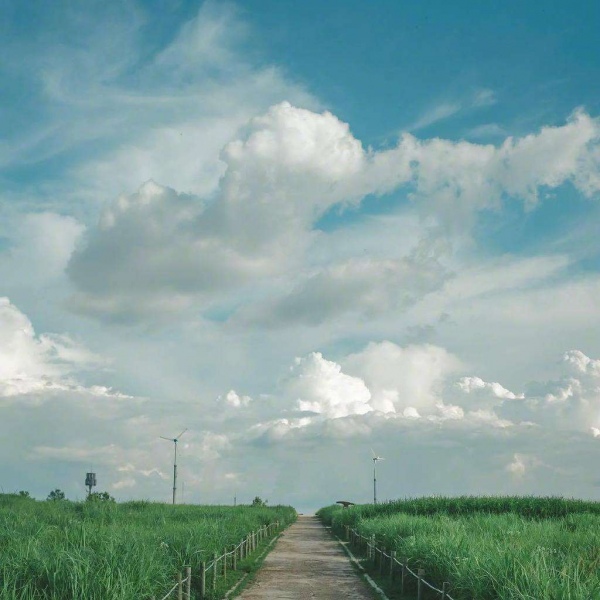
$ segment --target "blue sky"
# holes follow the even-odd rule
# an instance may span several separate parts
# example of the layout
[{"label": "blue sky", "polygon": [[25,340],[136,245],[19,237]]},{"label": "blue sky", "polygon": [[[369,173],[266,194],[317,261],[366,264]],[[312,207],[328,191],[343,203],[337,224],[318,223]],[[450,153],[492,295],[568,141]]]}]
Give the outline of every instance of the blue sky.
[{"label": "blue sky", "polygon": [[473,90],[491,89],[501,102],[477,115],[461,115],[451,123],[437,125],[434,134],[462,138],[466,129],[487,119],[507,128],[513,134],[544,124],[559,122],[576,106],[583,105],[594,111],[598,109],[596,29],[600,17],[598,6],[589,2],[564,3],[498,2],[429,2],[411,6],[391,1],[373,3],[263,2],[244,3],[251,22],[257,27],[268,52],[295,77],[309,84],[328,105],[335,106],[341,117],[351,123],[356,134],[368,143],[376,144],[422,117],[424,108],[442,103],[462,104]]},{"label": "blue sky", "polygon": [[[555,493],[599,498],[600,487],[593,474],[600,440],[599,246],[600,142],[600,59],[596,49],[600,9],[592,3],[447,3],[250,1],[237,3],[163,2],[52,3],[2,2],[0,152],[0,430],[11,450],[0,462],[0,482],[5,489],[29,489],[38,497],[59,486],[74,498],[84,494],[81,474],[96,464],[101,485],[119,497],[169,498],[169,457],[157,438],[189,427],[181,468],[190,499],[217,502],[259,495],[310,510],[340,495],[368,501],[371,446],[384,456],[408,458],[382,488],[383,497],[440,493]],[[402,487],[420,459],[432,475]],[[332,474],[325,487],[314,488],[321,468]],[[14,437],[27,421],[35,433]],[[357,485],[352,475],[363,469],[366,481]]]}]

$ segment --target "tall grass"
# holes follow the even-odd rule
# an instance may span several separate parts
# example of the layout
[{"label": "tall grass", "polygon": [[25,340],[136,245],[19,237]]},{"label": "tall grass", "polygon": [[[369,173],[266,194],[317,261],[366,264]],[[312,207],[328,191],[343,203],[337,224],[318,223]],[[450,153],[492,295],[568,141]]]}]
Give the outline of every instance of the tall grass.
[{"label": "tall grass", "polygon": [[[402,513],[427,516],[438,514],[471,516],[476,513],[495,514],[515,513],[528,518],[554,518],[583,513],[588,513],[600,515],[600,502],[569,499],[559,497],[507,496],[468,496],[454,497],[433,496],[418,498],[392,501],[375,505],[369,504],[355,506],[351,513],[353,519],[392,514]],[[325,518],[328,511],[340,508],[334,505],[320,510],[320,514]]]},{"label": "tall grass", "polygon": [[249,532],[276,520],[285,525],[295,519],[295,511],[289,507],[214,506],[168,505],[140,502],[117,504],[106,503],[38,502],[27,499],[0,500],[0,599],[5,600],[140,600],[154,595],[161,597],[171,586],[183,564],[195,566],[243,538]]},{"label": "tall grass", "polygon": [[[539,499],[540,505],[536,511],[536,498],[505,499],[494,506],[513,507],[509,510],[495,512],[488,510],[494,499],[483,499],[479,505],[476,498],[451,500],[446,498],[439,500],[438,510],[431,510],[437,499],[424,499],[380,505],[361,505],[346,510],[335,507],[320,510],[321,517],[341,533],[345,524],[355,528],[364,536],[375,535],[378,545],[395,551],[399,557],[406,557],[414,567],[425,569],[428,580],[434,582],[451,581],[452,596],[459,599],[500,600],[600,600],[600,517],[597,510],[599,503],[587,503],[591,510],[584,512],[582,503],[553,503],[559,507],[557,516],[550,516],[548,499]],[[417,506],[429,516],[413,514]],[[471,506],[471,513],[463,508],[456,510],[458,506]],[[573,512],[565,511],[565,507],[573,507]]]}]

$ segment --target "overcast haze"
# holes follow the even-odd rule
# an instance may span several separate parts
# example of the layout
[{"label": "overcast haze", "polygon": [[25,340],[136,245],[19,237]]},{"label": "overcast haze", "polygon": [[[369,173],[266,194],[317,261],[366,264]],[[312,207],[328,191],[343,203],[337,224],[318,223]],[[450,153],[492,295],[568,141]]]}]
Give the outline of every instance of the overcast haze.
[{"label": "overcast haze", "polygon": [[85,471],[96,471],[99,487],[120,499],[171,500],[172,444],[158,438],[188,430],[179,443],[179,483],[186,502],[216,503],[249,502],[256,496],[309,511],[337,500],[372,501],[372,449],[387,460],[378,464],[379,499],[436,494],[538,494],[600,499],[600,62],[597,45],[600,10],[589,3],[487,2],[406,6],[395,1],[322,3],[255,0],[237,3],[188,1],[55,3],[2,1],[0,150],[0,484],[5,492],[28,490],[39,499],[58,486],[72,499],[83,498]]}]

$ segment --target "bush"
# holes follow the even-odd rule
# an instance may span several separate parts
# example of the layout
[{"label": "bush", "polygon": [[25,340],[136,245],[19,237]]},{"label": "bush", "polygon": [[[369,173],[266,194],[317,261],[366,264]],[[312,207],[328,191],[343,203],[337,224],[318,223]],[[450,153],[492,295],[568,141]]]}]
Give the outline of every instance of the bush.
[{"label": "bush", "polygon": [[57,489],[53,490],[48,494],[47,499],[49,501],[56,501],[65,500],[65,493],[61,490],[57,488]]},{"label": "bush", "polygon": [[108,502],[115,503],[115,498],[111,496],[108,492],[94,492],[87,495],[86,502]]}]

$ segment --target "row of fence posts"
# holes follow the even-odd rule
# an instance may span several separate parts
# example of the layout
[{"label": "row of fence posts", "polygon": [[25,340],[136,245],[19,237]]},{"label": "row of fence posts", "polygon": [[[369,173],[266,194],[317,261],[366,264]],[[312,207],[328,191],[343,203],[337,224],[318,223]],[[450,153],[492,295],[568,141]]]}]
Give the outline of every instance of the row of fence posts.
[{"label": "row of fence posts", "polygon": [[[203,600],[207,597],[207,580],[214,595],[216,589],[219,576],[226,577],[228,569],[237,570],[238,561],[242,561],[255,551],[262,541],[272,536],[279,528],[279,522],[277,521],[250,533],[236,545],[232,545],[230,549],[226,548],[220,556],[214,552],[212,562],[203,561],[199,567],[200,598]],[[177,593],[177,600],[191,600],[192,566],[183,566],[183,572],[178,573],[178,580],[174,587],[160,600],[167,600],[172,594]],[[156,600],[155,596],[150,600]]]},{"label": "row of fence posts", "polygon": [[346,541],[352,546],[365,551],[367,560],[371,561],[374,569],[378,569],[380,577],[386,575],[393,581],[397,579],[398,567],[400,571],[400,591],[403,595],[407,587],[409,575],[417,580],[417,600],[423,600],[424,588],[428,588],[440,595],[441,600],[454,600],[449,593],[450,582],[443,582],[442,589],[437,588],[425,580],[425,570],[419,568],[416,573],[409,568],[407,556],[400,562],[396,556],[396,552],[392,550],[387,553],[384,548],[377,548],[375,534],[368,538],[361,535],[355,530],[346,525],[345,527]]}]

